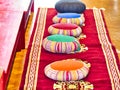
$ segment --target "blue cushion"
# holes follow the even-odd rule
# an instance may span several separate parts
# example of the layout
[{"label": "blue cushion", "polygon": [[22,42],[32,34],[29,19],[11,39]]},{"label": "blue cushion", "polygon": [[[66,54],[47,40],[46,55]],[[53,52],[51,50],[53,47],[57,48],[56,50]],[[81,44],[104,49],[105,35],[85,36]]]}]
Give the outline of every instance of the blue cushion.
[{"label": "blue cushion", "polygon": [[55,8],[58,12],[63,13],[67,12],[78,13],[83,13],[85,10],[86,9],[86,5],[79,0],[60,0],[55,4]]},{"label": "blue cushion", "polygon": [[[69,23],[78,25],[83,26],[84,26],[85,18],[84,19],[84,14],[80,14],[80,17],[79,17],[76,15],[70,15],[72,16],[68,15],[68,16],[64,14],[58,14],[60,15],[55,15],[52,20],[54,24],[55,23]],[[62,18],[65,17],[67,18]],[[58,16],[59,16],[59,17],[58,18]]]},{"label": "blue cushion", "polygon": [[58,13],[57,16],[61,18],[79,18],[81,15],[77,13]]}]

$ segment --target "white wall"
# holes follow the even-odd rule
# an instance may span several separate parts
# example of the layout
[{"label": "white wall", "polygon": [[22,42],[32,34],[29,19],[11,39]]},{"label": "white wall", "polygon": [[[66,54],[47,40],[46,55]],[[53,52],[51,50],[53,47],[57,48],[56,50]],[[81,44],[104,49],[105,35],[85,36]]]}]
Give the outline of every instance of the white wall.
[{"label": "white wall", "polygon": [[[34,0],[34,14],[33,21],[31,29],[32,29],[34,24],[34,21],[36,17],[37,9],[41,7],[45,8],[43,7],[50,8],[54,8],[56,2],[60,0]],[[32,31],[33,30],[31,30],[31,31]]]},{"label": "white wall", "polygon": [[39,7],[54,7],[55,3],[60,0],[33,0],[35,1],[35,5]]}]

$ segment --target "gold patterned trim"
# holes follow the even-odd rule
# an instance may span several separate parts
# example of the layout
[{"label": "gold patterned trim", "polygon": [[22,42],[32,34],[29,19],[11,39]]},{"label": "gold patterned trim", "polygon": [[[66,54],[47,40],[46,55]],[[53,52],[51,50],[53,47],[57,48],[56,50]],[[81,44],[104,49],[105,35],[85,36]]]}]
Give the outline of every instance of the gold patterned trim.
[{"label": "gold patterned trim", "polygon": [[96,24],[96,26],[98,34],[99,39],[102,46],[103,53],[104,53],[107,66],[107,67],[111,81],[112,90],[120,90],[120,73],[118,69],[118,66],[117,65],[115,56],[113,52],[111,43],[110,43],[106,33],[106,30],[102,15],[101,10],[101,9],[94,8],[93,11]]},{"label": "gold patterned trim", "polygon": [[46,18],[47,12],[47,8],[40,8],[40,10],[38,14],[38,17],[37,24],[34,36],[32,45],[29,57],[29,60],[27,70],[25,81],[24,90],[36,90],[37,80],[38,74],[38,70],[40,57],[39,57],[41,53],[41,46],[44,32],[45,28]]},{"label": "gold patterned trim", "polygon": [[54,83],[53,88],[55,90],[93,90],[94,88],[93,84],[89,83],[91,82],[87,82],[85,81],[82,80],[78,81],[68,81],[64,82],[58,81]]}]

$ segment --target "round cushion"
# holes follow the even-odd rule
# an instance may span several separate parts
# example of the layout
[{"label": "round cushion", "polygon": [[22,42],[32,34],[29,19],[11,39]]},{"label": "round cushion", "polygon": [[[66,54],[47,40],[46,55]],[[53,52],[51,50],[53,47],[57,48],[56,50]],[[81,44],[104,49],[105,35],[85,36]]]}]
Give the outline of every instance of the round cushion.
[{"label": "round cushion", "polygon": [[49,64],[45,67],[44,71],[46,76],[54,80],[63,81],[69,81],[76,80],[80,80],[84,78],[88,75],[90,65],[89,65],[86,63],[80,60],[71,59],[67,59],[67,60],[56,61]]},{"label": "round cushion", "polygon": [[61,35],[56,35],[58,34],[54,35],[51,35],[46,37],[43,41],[43,48],[48,51],[50,52],[57,53],[69,53],[67,54],[72,53],[79,52],[81,50],[79,41],[77,41],[77,39],[71,36]]},{"label": "round cushion", "polygon": [[84,24],[85,20],[84,15],[83,14],[71,13],[58,13],[58,14],[54,16],[52,20],[54,24],[55,23],[69,23],[78,25],[82,26]]},{"label": "round cushion", "polygon": [[62,13],[69,12],[79,13],[83,13],[86,9],[86,5],[79,0],[60,0],[55,4],[55,8],[58,12]]},{"label": "round cushion", "polygon": [[60,23],[55,23],[57,24],[53,24],[48,27],[48,32],[51,34],[59,34],[72,36],[76,37],[80,36],[80,35],[82,31],[82,29],[78,26],[74,24],[70,24],[64,23],[66,24]]}]

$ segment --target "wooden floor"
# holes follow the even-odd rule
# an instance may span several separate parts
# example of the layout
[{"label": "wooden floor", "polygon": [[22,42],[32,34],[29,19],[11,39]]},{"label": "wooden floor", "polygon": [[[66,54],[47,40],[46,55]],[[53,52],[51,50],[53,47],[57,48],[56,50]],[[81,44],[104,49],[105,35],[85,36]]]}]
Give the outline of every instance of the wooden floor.
[{"label": "wooden floor", "polygon": [[109,29],[109,33],[112,41],[116,48],[118,53],[119,53],[119,57],[120,55],[120,0],[82,0],[85,4],[86,2],[87,7],[91,8],[95,7],[100,8],[104,8],[105,9],[104,14],[108,29]]},{"label": "wooden floor", "polygon": [[[115,45],[117,51],[120,58],[120,24],[119,26],[120,20],[120,0],[80,0],[86,4],[87,8],[92,8],[94,7],[99,8],[103,8],[105,9],[104,14],[107,25],[107,26],[109,30],[110,37],[113,43],[113,45]],[[22,50],[21,51],[16,53],[16,56],[14,62],[13,67],[11,71],[10,79],[9,80],[7,90],[18,90],[21,78],[21,76],[23,69],[24,62],[26,53],[29,40],[31,29],[30,30],[31,26],[33,17],[33,12],[31,16],[30,16],[28,24],[26,30],[26,49]],[[41,0],[38,1],[41,2],[39,1],[43,2]]]}]

